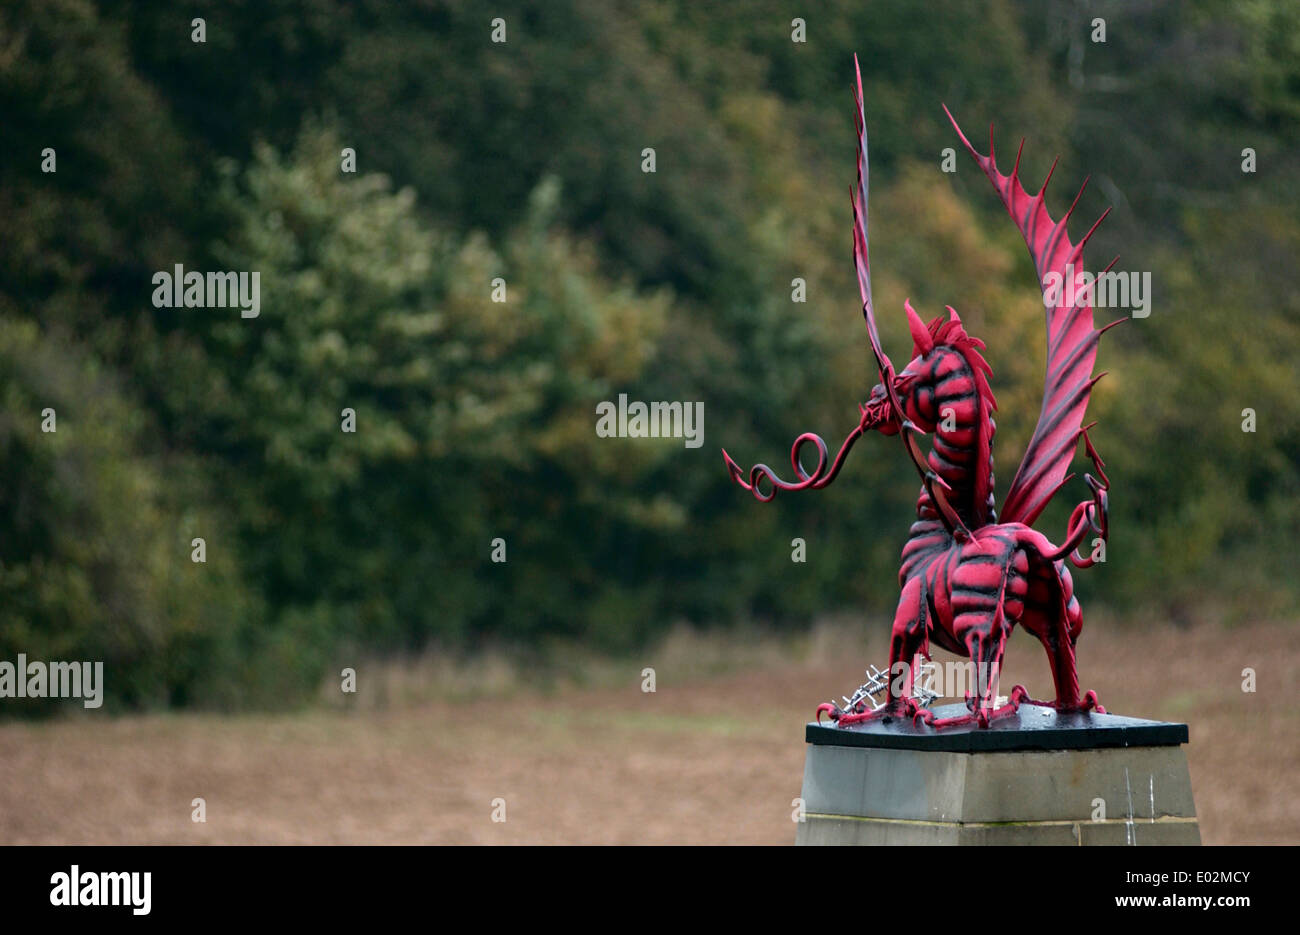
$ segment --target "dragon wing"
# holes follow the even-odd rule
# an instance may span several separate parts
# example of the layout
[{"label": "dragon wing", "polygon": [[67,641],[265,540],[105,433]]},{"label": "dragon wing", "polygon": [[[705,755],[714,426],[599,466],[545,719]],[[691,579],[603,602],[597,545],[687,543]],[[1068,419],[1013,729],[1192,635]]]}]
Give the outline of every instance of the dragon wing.
[{"label": "dragon wing", "polygon": [[869,188],[867,131],[865,121],[862,81],[857,55],[854,60],[856,78],[855,97],[856,108],[854,114],[858,140],[857,163],[857,185],[851,191],[854,219],[854,258],[864,317],[872,349],[887,389],[892,387],[892,383],[885,380],[885,371],[892,372],[893,368],[881,344],[875,319],[871,288],[867,226]]},{"label": "dragon wing", "polygon": [[1038,194],[1030,196],[1021,184],[1018,172],[1023,139],[1011,175],[1000,174],[995,161],[992,130],[990,125],[990,153],[984,157],[976,151],[945,106],[944,110],[965,147],[993,184],[1010,216],[1017,223],[1027,245],[1044,295],[1048,341],[1044,394],[1038,422],[1011,485],[1001,515],[1001,522],[1018,522],[1031,526],[1058,490],[1073,476],[1066,473],[1085,429],[1082,423],[1093,385],[1104,375],[1092,376],[1100,335],[1124,318],[1097,329],[1094,324],[1090,286],[1076,290],[1049,287],[1049,276],[1060,286],[1072,280],[1080,265],[1083,247],[1109,212],[1108,207],[1076,245],[1070,240],[1066,224],[1087,185],[1087,179],[1060,221],[1054,223],[1043,201],[1055,164],[1055,160]]},{"label": "dragon wing", "polygon": [[[854,257],[865,323],[883,386],[893,411],[900,414],[904,411],[896,389],[894,367],[882,347],[875,318],[871,290],[867,226],[869,189],[868,144],[864,105],[864,95],[858,57],[854,54],[856,85],[854,89],[856,107],[854,115],[858,139],[857,184],[851,190],[854,219]],[[935,487],[944,483],[930,472],[928,463],[916,439],[920,433],[911,422],[903,418],[899,435],[909,456],[939,509],[949,530],[960,525],[960,520],[949,505],[943,487]]]}]

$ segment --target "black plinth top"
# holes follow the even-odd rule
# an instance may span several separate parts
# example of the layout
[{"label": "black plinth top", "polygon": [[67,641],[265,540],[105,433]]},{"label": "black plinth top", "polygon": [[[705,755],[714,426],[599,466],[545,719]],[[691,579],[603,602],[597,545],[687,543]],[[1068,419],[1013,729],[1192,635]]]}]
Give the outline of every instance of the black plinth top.
[{"label": "black plinth top", "polygon": [[[1187,724],[1154,721],[1093,712],[1058,714],[1054,709],[1025,703],[1016,713],[996,719],[986,728],[970,725],[938,728],[914,725],[910,719],[891,718],[871,721],[843,728],[828,723],[807,723],[805,740],[811,744],[860,747],[958,752],[999,752],[1022,750],[1071,750],[1110,747],[1166,746],[1188,742]],[[963,703],[933,708],[936,718],[954,717],[968,713]]]}]

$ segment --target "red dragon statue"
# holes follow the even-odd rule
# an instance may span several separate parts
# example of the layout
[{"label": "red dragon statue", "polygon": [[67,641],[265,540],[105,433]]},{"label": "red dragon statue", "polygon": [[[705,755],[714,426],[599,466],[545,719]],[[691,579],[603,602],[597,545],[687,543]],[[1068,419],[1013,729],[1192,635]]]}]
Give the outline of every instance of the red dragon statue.
[{"label": "red dragon statue", "polygon": [[[1104,374],[1092,376],[1100,335],[1121,320],[1096,329],[1089,288],[1067,297],[1046,283],[1081,268],[1082,249],[1106,214],[1075,244],[1066,224],[1080,198],[1055,222],[1043,202],[1051,170],[1037,195],[1028,195],[1018,176],[1020,152],[1010,175],[1003,175],[995,163],[991,125],[988,157],[979,154],[944,107],[963,145],[988,177],[1029,248],[1044,295],[1047,330],[1047,359],[1044,397],[1038,421],[999,518],[995,513],[992,452],[996,403],[987,379],[993,373],[981,353],[985,343],[969,335],[953,307],[926,325],[907,301],[905,308],[914,345],[911,361],[898,373],[881,347],[872,304],[867,230],[868,156],[861,76],[855,56],[858,149],[857,184],[851,191],[854,217],[853,250],[867,331],[880,375],[855,427],[831,461],[824,440],[809,432],[794,441],[790,461],[798,481],[786,482],[760,463],[747,476],[723,450],[730,476],[762,502],[770,501],[779,490],[820,489],[833,482],[854,442],[869,430],[900,437],[923,482],[914,523],[902,552],[901,595],[891,632],[890,673],[898,673],[881,707],[822,705],[817,709],[843,727],[875,718],[909,717],[937,727],[974,723],[982,727],[1027,701],[1063,711],[1104,711],[1091,691],[1081,697],[1074,649],[1083,621],[1066,560],[1083,569],[1094,563],[1076,550],[1090,536],[1106,540],[1108,479],[1083,422],[1092,387]],[[913,698],[913,660],[929,655],[931,643],[971,660],[976,690],[967,696],[968,716],[937,719]],[[1055,685],[1055,702],[1033,702],[1021,685],[1012,689],[1007,703],[998,706],[997,679],[1008,637],[1017,623],[1040,640],[1046,651]],[[1056,546],[1032,526],[1057,491],[1074,475],[1066,475],[1081,438],[1099,478],[1084,474],[1093,496],[1074,508],[1063,544]],[[808,473],[799,459],[804,444],[813,444],[819,453],[816,469]],[[928,455],[920,441],[932,434]]]}]

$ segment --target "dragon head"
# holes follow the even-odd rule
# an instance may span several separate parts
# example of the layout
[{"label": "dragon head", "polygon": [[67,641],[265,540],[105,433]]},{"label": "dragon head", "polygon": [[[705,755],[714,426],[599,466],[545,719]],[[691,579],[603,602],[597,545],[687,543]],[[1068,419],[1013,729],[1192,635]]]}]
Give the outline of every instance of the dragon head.
[{"label": "dragon head", "polygon": [[[878,383],[873,387],[866,403],[860,406],[861,416],[861,427],[863,431],[874,430],[888,437],[895,434],[900,430],[901,422],[883,383]],[[899,380],[895,379],[895,393],[899,392]]]},{"label": "dragon head", "polygon": [[[915,379],[919,373],[923,359],[936,349],[933,330],[923,322],[910,304],[910,299],[904,306],[914,344],[912,359],[901,373],[894,374],[886,356],[883,361],[882,380],[873,387],[866,404],[859,407],[862,414],[861,426],[863,430],[874,430],[888,436],[896,434],[900,429],[902,420],[895,410],[894,401],[902,402],[910,397]],[[893,387],[892,395],[887,390],[883,379],[890,379]],[[929,431],[929,427],[922,427],[922,431]]]}]

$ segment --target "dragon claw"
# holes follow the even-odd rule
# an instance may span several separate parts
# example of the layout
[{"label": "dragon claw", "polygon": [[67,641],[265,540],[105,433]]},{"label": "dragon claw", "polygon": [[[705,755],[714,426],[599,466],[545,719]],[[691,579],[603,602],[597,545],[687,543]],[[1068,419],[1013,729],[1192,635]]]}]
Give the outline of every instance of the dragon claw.
[{"label": "dragon claw", "polygon": [[1081,700],[1072,704],[1063,704],[1057,700],[1049,701],[1036,700],[1030,697],[1026,689],[1020,685],[1016,685],[1011,692],[1011,700],[1016,703],[1026,703],[1037,706],[1049,708],[1061,713],[1087,713],[1093,711],[1099,714],[1106,714],[1106,710],[1101,704],[1095,690],[1090,690],[1086,692]]},{"label": "dragon claw", "polygon": [[1106,710],[1101,704],[1095,690],[1090,690],[1085,693],[1081,709],[1085,711],[1094,710],[1099,714],[1105,714]]},{"label": "dragon claw", "polygon": [[939,728],[973,724],[981,728],[987,728],[991,722],[997,719],[1015,714],[1018,710],[1021,701],[1013,694],[1007,703],[999,707],[977,707],[972,700],[968,699],[968,705],[970,713],[956,717],[937,719],[932,717],[925,722],[931,726]]},{"label": "dragon claw", "polygon": [[915,722],[919,718],[929,725],[933,720],[933,714],[912,697],[900,697],[892,700],[873,710],[857,710],[845,711],[830,703],[819,704],[816,713],[819,724],[823,711],[840,727],[845,727],[874,720],[884,720],[888,718],[909,718]]}]

